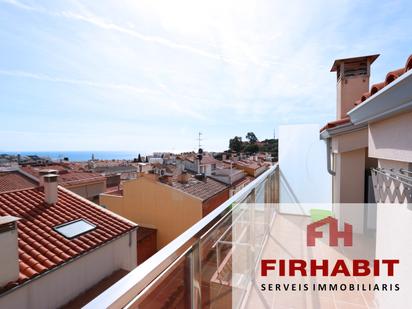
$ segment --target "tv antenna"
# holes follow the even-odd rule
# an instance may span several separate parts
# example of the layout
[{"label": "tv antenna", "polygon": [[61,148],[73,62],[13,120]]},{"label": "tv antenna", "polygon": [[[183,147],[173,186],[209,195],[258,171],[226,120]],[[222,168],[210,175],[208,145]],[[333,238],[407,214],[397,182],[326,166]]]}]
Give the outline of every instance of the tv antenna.
[{"label": "tv antenna", "polygon": [[198,143],[198,149],[201,149],[202,145],[201,144],[202,139],[203,140],[201,136],[202,136],[202,134],[200,131],[198,134],[198,139],[197,137]]}]

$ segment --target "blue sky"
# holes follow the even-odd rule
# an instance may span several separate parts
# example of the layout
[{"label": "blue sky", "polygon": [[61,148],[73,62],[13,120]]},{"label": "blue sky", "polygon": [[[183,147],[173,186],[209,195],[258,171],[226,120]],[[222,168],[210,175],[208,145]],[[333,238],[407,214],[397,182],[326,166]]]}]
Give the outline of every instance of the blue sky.
[{"label": "blue sky", "polygon": [[323,124],[335,118],[335,75],[329,71],[334,59],[376,53],[382,54],[372,67],[372,83],[381,81],[388,71],[403,66],[412,49],[412,24],[409,1],[238,1],[211,0],[205,1],[180,1],[164,0],[114,1],[54,1],[0,0],[0,151],[61,150],[132,150],[145,151],[168,150],[178,151],[195,149],[197,132],[204,133],[204,149],[221,150],[227,148],[229,138],[252,131],[261,139],[273,137],[274,128],[281,124],[312,123]]}]

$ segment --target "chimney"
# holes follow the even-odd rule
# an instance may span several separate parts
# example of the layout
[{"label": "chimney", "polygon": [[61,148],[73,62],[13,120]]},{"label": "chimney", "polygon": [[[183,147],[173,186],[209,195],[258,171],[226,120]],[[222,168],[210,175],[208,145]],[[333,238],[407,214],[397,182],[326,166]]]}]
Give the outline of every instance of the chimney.
[{"label": "chimney", "polygon": [[2,216],[0,219],[0,282],[0,288],[4,286],[9,283],[17,280],[19,276],[19,267],[18,246],[18,242],[17,221],[21,219],[16,217],[10,216]]},{"label": "chimney", "polygon": [[54,174],[48,174],[43,177],[44,181],[44,186],[45,202],[50,205],[54,204],[57,202],[58,198],[58,185],[57,178],[58,176]]},{"label": "chimney", "polygon": [[187,172],[183,171],[182,173],[178,175],[177,179],[179,183],[186,184],[188,183],[189,178],[189,174]]},{"label": "chimney", "polygon": [[379,54],[371,55],[352,58],[340,59],[335,60],[330,72],[336,72],[337,76],[337,112],[336,116],[337,120],[347,117],[347,112],[355,107],[355,103],[364,93],[369,91],[370,65],[378,58]]},{"label": "chimney", "polygon": [[44,185],[44,176],[51,174],[56,175],[58,175],[58,171],[57,170],[49,169],[43,169],[39,171],[39,185],[42,186]]}]

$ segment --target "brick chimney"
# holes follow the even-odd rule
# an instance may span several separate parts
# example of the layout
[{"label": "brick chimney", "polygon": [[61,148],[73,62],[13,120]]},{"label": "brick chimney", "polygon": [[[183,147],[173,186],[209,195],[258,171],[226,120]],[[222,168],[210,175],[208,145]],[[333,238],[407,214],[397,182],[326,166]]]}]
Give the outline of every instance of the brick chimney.
[{"label": "brick chimney", "polygon": [[362,94],[369,91],[370,65],[378,58],[379,54],[371,55],[352,58],[340,59],[335,60],[330,72],[336,72],[337,76],[337,112],[336,116],[337,120],[347,117],[347,112],[355,107],[355,102],[361,98]]},{"label": "brick chimney", "polygon": [[58,185],[57,178],[58,176],[54,174],[49,174],[44,176],[43,175],[44,182],[44,186],[45,202],[50,205],[52,205],[56,203],[58,199]]},{"label": "brick chimney", "polygon": [[0,288],[4,286],[9,283],[17,280],[19,276],[19,267],[18,246],[18,242],[17,221],[21,219],[11,216],[2,216],[0,219],[0,282]]}]

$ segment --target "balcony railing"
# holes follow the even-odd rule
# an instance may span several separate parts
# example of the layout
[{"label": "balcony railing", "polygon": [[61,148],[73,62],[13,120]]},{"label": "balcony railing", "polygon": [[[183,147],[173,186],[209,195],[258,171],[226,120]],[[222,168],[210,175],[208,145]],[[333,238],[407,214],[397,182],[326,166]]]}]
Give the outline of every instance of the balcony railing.
[{"label": "balcony railing", "polygon": [[87,305],[86,308],[117,308],[121,307],[132,308],[238,308],[248,292],[257,262],[266,239],[275,213],[274,203],[278,203],[279,189],[279,173],[278,166],[274,165],[260,176],[224,203],[190,228]]}]

